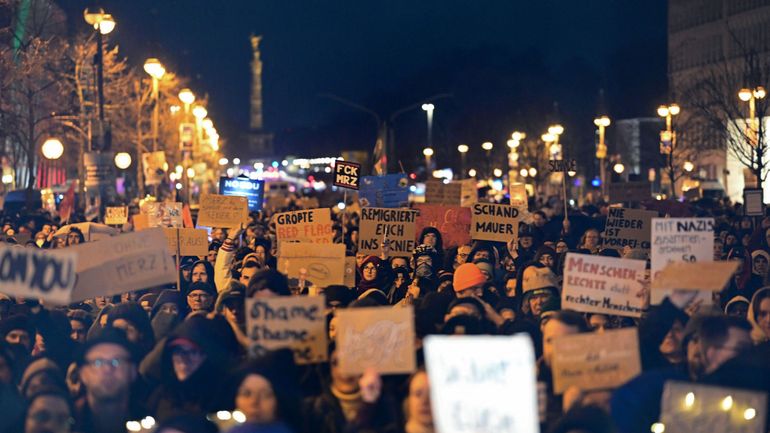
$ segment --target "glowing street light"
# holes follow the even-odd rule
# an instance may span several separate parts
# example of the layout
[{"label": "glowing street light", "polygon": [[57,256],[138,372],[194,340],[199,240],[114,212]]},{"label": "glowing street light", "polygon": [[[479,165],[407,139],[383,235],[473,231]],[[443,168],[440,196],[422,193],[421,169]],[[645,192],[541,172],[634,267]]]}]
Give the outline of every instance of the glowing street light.
[{"label": "glowing street light", "polygon": [[528,172],[530,177],[535,177],[537,175],[538,171],[535,167],[531,167]]},{"label": "glowing street light", "polygon": [[471,177],[475,177],[477,173],[478,172],[474,169],[472,168],[468,170],[468,175]]},{"label": "glowing street light", "polygon": [[492,150],[493,148],[494,147],[492,142],[485,142],[483,143],[482,144],[482,149],[483,149],[488,152]]},{"label": "glowing street light", "polygon": [[132,159],[130,155],[126,152],[120,152],[115,155],[114,160],[115,166],[122,170],[126,169],[131,165]]},{"label": "glowing street light", "polygon": [[469,146],[465,144],[459,144],[457,148],[458,152],[459,152],[462,154],[464,154],[468,152],[469,150]]},{"label": "glowing street light", "polygon": [[497,168],[496,167],[493,171],[493,175],[498,178],[502,176],[503,173],[501,169]]},{"label": "glowing street light", "polygon": [[47,159],[51,160],[55,160],[59,158],[63,155],[64,149],[63,145],[59,139],[53,138],[48,138],[43,144],[41,149],[43,156]]},{"label": "glowing street light", "polygon": [[625,168],[625,167],[622,163],[618,162],[613,167],[613,171],[618,174],[622,174],[624,172]]},{"label": "glowing street light", "polygon": [[694,169],[694,164],[690,161],[685,161],[683,165],[684,170],[689,173],[690,171],[691,173]]},{"label": "glowing street light", "polygon": [[187,106],[191,105],[195,100],[196,99],[194,93],[188,88],[184,88],[179,92],[178,96],[180,101],[184,103]]},{"label": "glowing street light", "polygon": [[148,58],[145,62],[143,67],[145,72],[153,78],[153,79],[158,80],[162,79],[166,72],[165,68],[160,61],[156,58]]},{"label": "glowing street light", "polygon": [[218,161],[219,165],[223,166],[227,165],[229,161],[228,160],[227,158],[222,158]]},{"label": "glowing street light", "polygon": [[207,115],[208,113],[206,108],[202,106],[198,105],[197,105],[193,107],[192,112],[194,117],[199,120],[203,120]]},{"label": "glowing street light", "polygon": [[526,168],[522,168],[520,171],[520,175],[525,178],[530,174]]}]

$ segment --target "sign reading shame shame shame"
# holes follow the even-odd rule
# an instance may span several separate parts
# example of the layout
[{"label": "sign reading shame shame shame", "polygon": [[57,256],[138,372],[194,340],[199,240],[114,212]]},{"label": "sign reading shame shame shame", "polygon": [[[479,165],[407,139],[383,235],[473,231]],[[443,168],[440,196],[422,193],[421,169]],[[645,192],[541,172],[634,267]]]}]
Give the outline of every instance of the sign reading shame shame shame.
[{"label": "sign reading shame shame shame", "polygon": [[200,208],[197,222],[198,226],[225,228],[230,228],[239,227],[241,223],[245,223],[248,219],[248,198],[240,196],[228,196],[213,194],[203,194],[200,199]]},{"label": "sign reading shame shame shame", "polygon": [[361,164],[337,160],[334,166],[334,171],[335,175],[333,183],[334,186],[358,190],[359,186]]},{"label": "sign reading shame shame shame", "polygon": [[644,300],[645,261],[579,254],[568,253],[566,259],[562,297],[562,308],[585,312],[637,317],[641,316]]},{"label": "sign reading shame shame shame", "polygon": [[323,244],[331,244],[333,240],[332,222],[329,208],[321,208],[317,209],[301,210],[276,214],[274,219],[276,227],[276,235],[279,243],[286,242],[301,242]]},{"label": "sign reading shame shame shame", "polygon": [[319,363],[328,360],[328,347],[326,327],[325,298],[321,296],[308,296],[257,298],[246,299],[246,316],[247,334],[252,344],[251,352],[258,354],[265,350],[273,350],[281,348],[289,348],[293,350],[295,361],[299,364]]},{"label": "sign reading shame shame shame", "polygon": [[602,333],[586,333],[563,336],[558,338],[554,341],[552,365],[554,381],[554,390],[555,394],[561,394],[572,385],[583,391],[614,388],[621,385],[641,372],[640,355],[636,328],[625,328],[617,330],[608,330]]},{"label": "sign reading shame shame shame", "polygon": [[534,349],[530,337],[522,334],[510,337],[498,336],[430,336],[425,339],[425,359],[431,390],[431,401],[436,430],[442,433],[537,433],[539,429]]},{"label": "sign reading shame shame shame", "polygon": [[513,206],[501,204],[482,203],[474,203],[471,208],[471,238],[475,240],[487,240],[492,241],[507,242],[518,238],[518,229],[521,216],[521,211],[517,208]]},{"label": "sign reading shame shame shame", "polygon": [[649,211],[633,209],[619,208],[609,208],[609,211],[603,236],[603,243],[605,247],[619,249],[621,250],[627,246],[633,249],[638,249],[646,251],[650,251],[651,220],[659,215],[656,211]]},{"label": "sign reading shame shame shame", "polygon": [[387,238],[389,245],[389,257],[410,257],[416,245],[415,238],[417,210],[407,209],[373,208],[362,208],[361,212],[358,251],[364,254],[380,256],[382,250],[381,245]]},{"label": "sign reading shame shame shame", "polygon": [[23,298],[42,299],[53,304],[65,305],[70,302],[71,293],[76,281],[76,255],[68,249],[55,251],[3,246],[0,249],[0,293]]}]

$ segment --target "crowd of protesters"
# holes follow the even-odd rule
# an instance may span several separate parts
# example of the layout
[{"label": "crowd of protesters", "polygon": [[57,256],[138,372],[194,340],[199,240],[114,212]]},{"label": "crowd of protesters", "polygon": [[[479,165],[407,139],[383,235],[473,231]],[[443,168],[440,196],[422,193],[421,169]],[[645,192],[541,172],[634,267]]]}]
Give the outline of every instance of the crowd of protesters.
[{"label": "crowd of protesters", "polygon": [[[659,305],[649,306],[640,319],[576,312],[559,308],[565,253],[648,259],[642,251],[603,248],[601,235],[609,206],[602,203],[571,210],[567,221],[559,208],[531,202],[532,215],[521,225],[516,243],[477,242],[446,248],[441,231],[434,228],[423,229],[411,258],[389,257],[387,241],[380,256],[357,254],[358,214],[334,209],[336,242],[344,242],[349,256],[356,256],[357,271],[355,287],[335,286],[316,288],[325,295],[330,339],[329,363],[297,366],[288,349],[250,357],[245,325],[245,298],[306,295],[310,289],[277,270],[275,231],[269,212],[254,213],[241,229],[212,229],[208,256],[181,258],[180,284],[92,299],[62,308],[0,294],[0,432],[64,432],[99,433],[147,430],[161,433],[234,432],[290,432],[297,433],[390,432],[427,433],[435,431],[429,387],[420,341],[428,335],[498,335],[529,334],[535,346],[542,432],[647,432],[659,418],[661,396],[666,380],[680,380],[770,392],[770,218],[743,218],[741,206],[716,201],[709,206],[688,205],[691,215],[715,218],[714,260],[737,260],[742,266],[710,306],[692,302],[690,292],[676,291]],[[344,375],[339,371],[334,342],[336,309],[404,305],[414,306],[418,370],[410,376]],[[589,391],[571,388],[561,395],[554,395],[551,367],[554,339],[561,336],[637,326],[642,367],[641,374],[615,390]],[[55,220],[19,215],[5,218],[1,233],[6,246],[58,249],[85,242],[83,234],[73,227],[58,236]]]}]

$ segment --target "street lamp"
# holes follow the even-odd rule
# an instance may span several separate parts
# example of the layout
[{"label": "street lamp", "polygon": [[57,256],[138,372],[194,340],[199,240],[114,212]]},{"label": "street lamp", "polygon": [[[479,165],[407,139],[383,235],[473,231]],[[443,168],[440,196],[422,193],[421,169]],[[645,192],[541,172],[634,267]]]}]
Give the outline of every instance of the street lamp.
[{"label": "street lamp", "polygon": [[673,117],[677,116],[680,112],[680,107],[676,103],[671,103],[667,105],[662,105],[657,108],[657,112],[658,116],[664,118],[666,123],[666,130],[660,132],[660,153],[666,155],[667,159],[669,178],[671,185],[671,195],[676,195],[674,158],[673,153],[676,146],[676,133],[673,127]]},{"label": "street lamp", "polygon": [[481,148],[486,151],[487,163],[487,168],[486,175],[489,176],[491,169],[492,162],[491,159],[491,150],[492,150],[494,146],[492,142],[483,142]]},{"label": "street lamp", "polygon": [[104,129],[104,110],[103,69],[103,36],[113,31],[117,24],[111,14],[106,14],[102,8],[91,9],[87,8],[84,11],[84,18],[87,23],[93,27],[97,35],[97,50],[93,60],[96,66],[97,82],[98,110],[100,125],[100,142],[101,150],[105,150],[109,149],[109,143],[105,142],[107,138]]},{"label": "street lamp", "polygon": [[189,107],[196,99],[194,94],[189,88],[185,88],[180,91],[178,95],[179,99],[185,106],[186,111],[189,111]]},{"label": "street lamp", "polygon": [[423,149],[423,154],[425,157],[425,164],[426,172],[430,170],[431,166],[431,157],[433,156],[434,152],[432,148],[431,147],[427,147]]},{"label": "street lamp", "polygon": [[131,164],[132,160],[130,155],[126,152],[118,152],[114,158],[114,162],[117,168],[124,170],[128,168]]},{"label": "street lamp", "polygon": [[464,179],[465,177],[466,155],[469,150],[469,146],[465,144],[462,144],[458,145],[457,149],[460,154],[461,163],[460,166],[460,171],[461,179]]},{"label": "street lamp", "polygon": [[63,155],[64,149],[63,145],[59,139],[53,138],[49,138],[42,144],[41,151],[44,157],[49,160],[57,160]]},{"label": "street lamp", "polygon": [[617,162],[613,167],[613,171],[619,175],[623,173],[625,169],[624,164],[620,163],[622,162]]},{"label": "street lamp", "polygon": [[689,173],[693,171],[694,169],[694,164],[690,161],[685,161],[683,165],[683,169],[687,172]]},{"label": "street lamp", "polygon": [[203,120],[206,117],[208,113],[205,107],[198,105],[197,105],[193,108],[192,112],[194,117],[199,120]]},{"label": "street lamp", "polygon": [[535,167],[531,167],[530,169],[529,167],[528,173],[530,177],[534,177],[537,175],[538,171]]},{"label": "street lamp", "polygon": [[475,177],[477,173],[478,172],[474,169],[472,168],[468,170],[468,176],[473,177]]},{"label": "street lamp", "polygon": [[598,129],[599,139],[596,150],[596,157],[599,161],[600,169],[600,177],[602,196],[605,192],[606,176],[606,165],[605,161],[607,154],[607,147],[605,143],[605,129],[611,124],[610,117],[603,115],[593,120]]},{"label": "street lamp", "polygon": [[426,112],[427,120],[427,146],[432,148],[432,132],[433,114],[435,107],[432,103],[426,103],[421,106],[422,110]]},{"label": "street lamp", "polygon": [[[159,129],[159,80],[161,80],[166,73],[166,69],[157,58],[148,58],[145,62],[143,67],[145,72],[151,77],[152,83],[153,114],[152,121],[152,151],[156,152],[158,147]],[[143,183],[145,182],[140,181],[138,187],[140,191],[140,195],[143,195]],[[155,185],[154,195],[157,197],[157,185]],[[141,167],[138,167],[137,173],[141,173]]]},{"label": "street lamp", "polygon": [[497,178],[501,177],[503,173],[501,169],[497,168],[496,167],[493,171],[493,175]]},{"label": "street lamp", "polygon": [[764,99],[766,95],[766,90],[761,85],[753,89],[743,88],[740,90],[738,95],[740,100],[745,102],[749,102],[749,131],[752,133],[748,134],[749,138],[749,144],[755,147],[758,143],[759,121],[756,115],[756,101],[759,100]]},{"label": "street lamp", "polygon": [[522,168],[520,171],[520,175],[525,178],[527,177],[529,173],[527,169],[526,168]]},{"label": "street lamp", "polygon": [[482,144],[482,149],[483,149],[488,152],[492,150],[493,148],[493,143],[489,142],[485,142],[483,143]]}]

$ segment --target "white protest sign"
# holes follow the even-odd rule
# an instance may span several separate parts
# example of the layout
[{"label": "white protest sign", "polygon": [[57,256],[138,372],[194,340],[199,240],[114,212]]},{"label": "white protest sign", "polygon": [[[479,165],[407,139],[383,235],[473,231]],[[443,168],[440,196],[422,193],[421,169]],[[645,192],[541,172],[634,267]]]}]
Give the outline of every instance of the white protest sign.
[{"label": "white protest sign", "polygon": [[295,360],[298,364],[305,364],[323,362],[328,359],[328,347],[326,326],[325,303],[324,295],[318,296],[308,296],[253,298],[246,300],[246,308],[247,334],[253,345],[253,351],[258,353],[263,350],[273,350],[281,348],[288,348],[293,349]]},{"label": "white protest sign", "polygon": [[179,202],[147,202],[142,205],[141,213],[147,215],[148,225],[150,227],[183,227],[183,219],[182,214],[183,204]]},{"label": "white protest sign", "polygon": [[518,228],[521,217],[521,211],[517,208],[513,206],[503,204],[481,203],[476,203],[471,206],[471,238],[475,240],[484,240],[504,242],[517,239],[518,235]]},{"label": "white protest sign", "polygon": [[304,243],[289,243],[281,244],[278,260],[278,270],[291,278],[302,278],[309,285],[314,285],[320,287],[326,287],[330,285],[344,285],[345,271],[345,244],[333,244],[323,245]]},{"label": "white protest sign", "polygon": [[714,218],[654,218],[652,222],[651,251],[651,271],[652,279],[670,263],[675,262],[713,262],[714,228]]},{"label": "white protest sign", "polygon": [[530,337],[522,334],[510,337],[496,336],[430,336],[425,338],[425,358],[430,384],[432,410],[437,431],[443,433],[537,433],[539,429],[534,349]]},{"label": "white protest sign", "polygon": [[636,317],[640,317],[643,309],[645,298],[644,290],[645,278],[645,261],[579,254],[567,253],[564,271],[564,279],[562,297],[562,309],[572,309],[577,311]]},{"label": "white protest sign", "polygon": [[386,208],[377,208],[365,207],[361,209],[358,251],[363,254],[379,256],[382,252],[381,245],[387,239],[389,243],[389,257],[411,257],[416,245],[415,238],[417,210],[408,209]]},{"label": "white protest sign", "polygon": [[177,278],[176,269],[162,228],[153,228],[122,235],[98,242],[83,243],[67,249],[77,255],[77,281],[72,292],[72,303],[97,296],[110,296],[130,291],[138,290],[175,282]]},{"label": "white protest sign", "polygon": [[15,297],[44,300],[53,304],[64,305],[69,303],[70,295],[76,281],[76,272],[77,256],[68,249],[60,250],[42,250],[35,248],[28,248],[5,246],[0,246],[0,292]]}]

